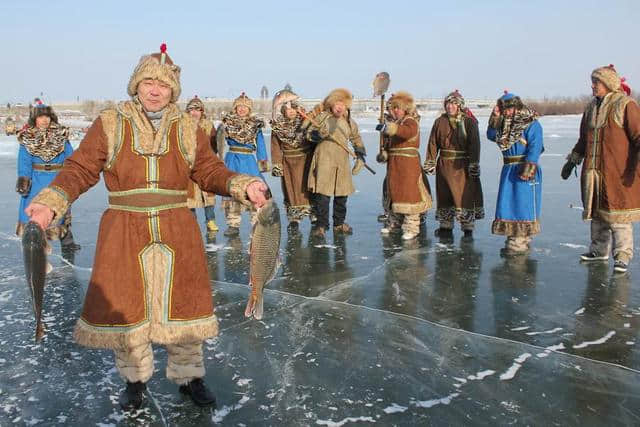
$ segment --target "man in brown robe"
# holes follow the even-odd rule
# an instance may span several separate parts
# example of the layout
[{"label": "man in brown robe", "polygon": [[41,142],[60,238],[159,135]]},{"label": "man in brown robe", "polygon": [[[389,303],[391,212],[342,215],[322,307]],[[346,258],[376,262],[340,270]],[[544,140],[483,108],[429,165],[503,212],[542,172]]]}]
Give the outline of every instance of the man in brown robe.
[{"label": "man in brown robe", "polygon": [[382,153],[382,157],[387,157],[387,166],[386,189],[389,217],[384,228],[380,229],[382,234],[387,234],[396,229],[403,229],[402,240],[410,240],[416,238],[420,232],[420,215],[426,212],[432,205],[431,194],[424,181],[420,162],[419,147],[420,141],[419,118],[413,98],[408,92],[395,92],[388,102],[388,107],[392,120],[386,122],[377,126],[376,130],[382,130],[385,136],[385,149]]},{"label": "man in brown robe", "polygon": [[614,272],[625,273],[633,256],[633,222],[640,221],[640,169],[639,165],[640,145],[640,109],[637,102],[623,92],[620,77],[612,65],[611,65],[595,69],[591,75],[594,98],[586,108],[581,121],[579,138],[568,158],[562,172],[563,179],[567,179],[576,165],[583,163],[581,177],[582,200],[584,205],[583,220],[591,220],[591,243],[589,251],[581,255],[581,260],[587,262],[608,260],[613,240]]},{"label": "man in brown robe", "polygon": [[481,186],[479,161],[480,155],[480,141],[477,121],[466,107],[463,96],[456,90],[445,98],[444,105],[446,112],[436,119],[431,130],[424,167],[427,174],[436,175],[436,185],[437,203],[436,218],[440,223],[440,228],[436,231],[436,235],[445,237],[452,236],[454,221],[458,220],[466,237],[472,237],[475,220],[484,218],[483,195]]},{"label": "man in brown robe", "polygon": [[171,61],[163,44],[159,53],[143,56],[130,78],[128,92],[132,99],[100,114],[77,149],[51,184],[40,193],[26,210],[31,219],[43,227],[63,216],[73,201],[98,182],[102,172],[109,195],[109,207],[103,215],[100,224],[94,265],[81,316],[74,331],[74,338],[80,345],[114,350],[118,372],[128,383],[120,398],[120,404],[124,410],[138,409],[142,404],[145,385],[153,373],[152,342],[165,345],[168,353],[167,376],[198,405],[215,405],[215,398],[202,381],[205,374],[201,342],[218,334],[217,320],[214,313],[204,248],[197,223],[187,206],[187,193],[194,180],[203,190],[234,197],[238,200],[258,207],[265,203],[266,185],[258,179],[230,172],[211,150],[208,135],[175,104],[180,94],[180,68]]}]

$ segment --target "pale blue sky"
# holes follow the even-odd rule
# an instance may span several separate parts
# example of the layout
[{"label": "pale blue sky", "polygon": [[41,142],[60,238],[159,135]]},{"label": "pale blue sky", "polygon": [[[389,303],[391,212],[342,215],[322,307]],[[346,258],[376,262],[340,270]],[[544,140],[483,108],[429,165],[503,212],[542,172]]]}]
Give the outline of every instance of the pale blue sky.
[{"label": "pale blue sky", "polygon": [[0,33],[4,51],[0,56],[0,102],[27,101],[42,91],[49,102],[81,99],[125,99],[128,77],[142,54],[157,51],[162,41],[168,43],[168,53],[182,69],[183,98],[197,95],[235,97],[243,90],[255,97],[264,83],[272,93],[288,82],[303,97],[320,97],[334,87],[348,87],[359,97],[370,96],[370,84],[376,72],[386,70],[391,74],[391,90],[408,90],[418,97],[441,96],[458,87],[466,97],[497,97],[505,87],[525,97],[572,96],[589,93],[589,74],[594,67],[611,63],[640,91],[640,58],[637,47],[640,31],[640,1],[636,0],[440,1],[338,1],[332,0],[266,1],[103,1],[2,1]]}]

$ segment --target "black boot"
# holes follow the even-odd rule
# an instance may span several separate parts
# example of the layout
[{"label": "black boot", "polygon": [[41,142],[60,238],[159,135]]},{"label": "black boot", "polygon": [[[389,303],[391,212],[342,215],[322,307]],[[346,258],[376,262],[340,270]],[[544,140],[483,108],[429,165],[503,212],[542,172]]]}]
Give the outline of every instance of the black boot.
[{"label": "black boot", "polygon": [[189,395],[195,404],[202,407],[207,406],[211,406],[216,407],[216,401],[215,397],[212,392],[208,390],[208,389],[201,378],[195,378],[188,383],[180,386],[179,391],[184,394]]},{"label": "black boot", "polygon": [[141,407],[144,399],[144,395],[143,394],[146,389],[146,384],[142,382],[134,382],[136,383],[127,382],[126,389],[121,392],[120,396],[119,401],[121,408],[125,411],[137,410]]}]

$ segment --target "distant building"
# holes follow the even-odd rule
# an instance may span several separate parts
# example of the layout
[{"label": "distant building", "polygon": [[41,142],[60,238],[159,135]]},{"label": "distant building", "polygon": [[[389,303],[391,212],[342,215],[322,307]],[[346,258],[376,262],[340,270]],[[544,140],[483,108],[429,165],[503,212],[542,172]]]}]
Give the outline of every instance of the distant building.
[{"label": "distant building", "polygon": [[267,99],[269,96],[269,92],[267,87],[265,86],[263,86],[260,92],[262,100],[263,99]]}]

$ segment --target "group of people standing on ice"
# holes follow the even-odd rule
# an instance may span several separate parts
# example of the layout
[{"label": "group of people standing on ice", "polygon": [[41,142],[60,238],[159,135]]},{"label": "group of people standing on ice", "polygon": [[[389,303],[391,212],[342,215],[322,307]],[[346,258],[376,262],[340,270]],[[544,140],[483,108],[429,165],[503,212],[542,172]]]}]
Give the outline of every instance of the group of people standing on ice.
[{"label": "group of people standing on ice", "polygon": [[[103,177],[110,202],[100,221],[94,264],[83,308],[73,334],[79,345],[114,350],[116,368],[127,384],[119,399],[125,410],[139,409],[154,369],[152,343],[168,347],[167,377],[198,405],[215,405],[215,397],[204,381],[203,341],[218,334],[202,237],[191,209],[211,205],[214,193],[224,197],[228,236],[238,234],[242,209],[255,213],[270,196],[261,173],[269,169],[262,131],[264,122],[252,115],[252,101],[242,94],[217,132],[206,118],[203,102],[193,98],[182,112],[177,104],[181,91],[180,70],[161,45],[160,51],[141,57],[126,86],[131,99],[100,113],[73,155],[65,128],[59,125],[51,107],[34,107],[29,124],[20,133],[17,190],[21,197],[18,235],[29,219],[40,225],[53,238],[71,239],[68,211],[74,201]],[[445,97],[445,112],[433,125],[423,165],[420,161],[419,117],[411,94],[399,91],[388,100],[386,120],[376,128],[384,135],[377,161],[386,163],[384,233],[400,230],[405,241],[419,235],[421,218],[433,204],[426,174],[436,174],[438,235],[451,235],[456,219],[468,237],[472,234],[475,220],[484,218],[479,159],[480,143],[478,124],[457,90]],[[561,174],[566,180],[577,165],[583,163],[581,179],[585,219],[592,219],[592,244],[583,261],[608,260],[612,237],[616,272],[625,272],[633,253],[632,222],[640,220],[640,108],[628,94],[613,66],[596,68],[591,75],[594,98],[583,115],[579,138]],[[352,228],[346,223],[347,197],[355,191],[352,176],[363,168],[366,151],[350,111],[352,96],[348,90],[336,89],[308,114],[293,99],[281,105],[280,116],[273,119],[271,140],[272,176],[280,177],[291,231],[306,214],[314,219],[313,237],[323,238],[329,226],[329,209],[333,196],[333,233],[352,233]],[[487,136],[498,145],[504,156],[493,232],[507,237],[505,251],[516,253],[526,252],[532,237],[540,231],[542,173],[538,162],[543,149],[542,129],[535,112],[512,93],[501,95],[489,120]],[[206,225],[211,231],[217,227],[210,208]],[[223,145],[228,145],[224,163],[219,159]],[[349,157],[357,159],[352,169]]]}]

